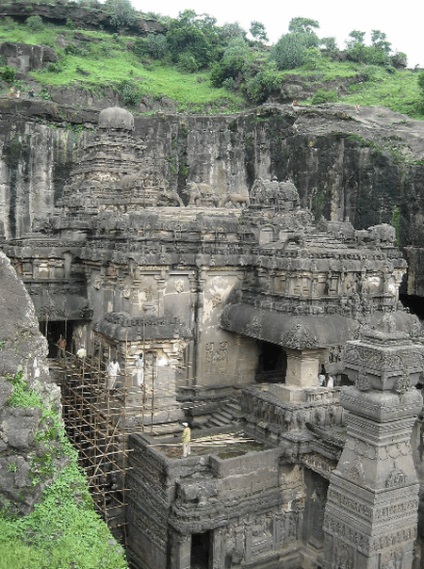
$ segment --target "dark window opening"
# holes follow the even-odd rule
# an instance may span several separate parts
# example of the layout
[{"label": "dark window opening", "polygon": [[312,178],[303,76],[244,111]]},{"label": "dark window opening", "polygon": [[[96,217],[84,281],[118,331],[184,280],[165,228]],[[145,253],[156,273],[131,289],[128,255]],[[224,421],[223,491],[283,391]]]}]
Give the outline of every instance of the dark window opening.
[{"label": "dark window opening", "polygon": [[260,341],[259,346],[260,350],[259,354],[258,365],[256,373],[256,382],[286,383],[285,382],[287,367],[287,357],[286,353],[281,346],[267,342]]},{"label": "dark window opening", "polygon": [[74,321],[41,321],[39,324],[40,331],[47,339],[49,348],[48,357],[51,358],[56,358],[58,355],[58,348],[56,344],[61,335],[66,340],[67,344],[66,351],[76,353],[73,344],[72,346],[73,329]]},{"label": "dark window opening", "polygon": [[206,533],[193,534],[191,544],[191,561],[190,565],[191,569],[208,569],[210,566],[210,562],[209,558],[210,554],[210,532],[204,532]]},{"label": "dark window opening", "polygon": [[412,295],[400,294],[399,298],[401,302],[404,307],[409,309],[411,313],[417,315],[420,320],[424,320],[424,298],[420,296]]}]

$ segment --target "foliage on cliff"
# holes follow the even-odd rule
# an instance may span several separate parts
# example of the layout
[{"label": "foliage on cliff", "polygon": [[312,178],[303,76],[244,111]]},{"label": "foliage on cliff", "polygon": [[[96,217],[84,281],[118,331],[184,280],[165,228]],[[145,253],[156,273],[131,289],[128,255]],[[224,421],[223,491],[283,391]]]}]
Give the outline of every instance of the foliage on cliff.
[{"label": "foliage on cliff", "polygon": [[[174,102],[174,109],[181,112],[230,112],[270,101],[286,103],[295,98],[306,104],[328,102],[343,102],[368,106],[384,104],[392,110],[423,119],[424,113],[417,72],[406,68],[406,54],[392,51],[391,45],[383,31],[372,30],[370,46],[365,43],[365,32],[355,31],[350,33],[345,51],[338,50],[334,38],[319,38],[319,22],[305,18],[295,18],[290,22],[289,29],[273,47],[265,44],[266,34],[260,22],[253,22],[249,33],[236,23],[218,26],[214,18],[206,14],[198,15],[194,10],[184,10],[176,19],[135,12],[129,0],[107,0],[103,5],[95,0],[75,2],[64,0],[45,0],[41,3],[16,0],[14,4],[25,6],[29,17],[6,17],[0,27],[0,40],[46,45],[55,48],[58,60],[20,80],[24,91],[26,87],[25,79],[34,80],[40,85],[43,96],[47,96],[53,87],[84,88],[96,95],[111,86],[121,98],[121,103],[137,110],[141,101],[168,99]],[[56,25],[41,6],[53,3],[61,8],[63,25]]]},{"label": "foliage on cliff", "polygon": [[[16,516],[7,499],[0,495],[2,506],[0,512],[0,569],[58,569],[62,568],[95,569],[123,569],[127,567],[122,547],[113,539],[106,525],[97,515],[83,474],[77,466],[77,454],[66,438],[62,421],[54,409],[46,407],[41,398],[24,380],[22,373],[0,380],[14,387],[6,408],[38,411],[40,419],[39,428],[34,438],[34,450],[29,451],[30,465],[29,475],[33,485],[38,485],[47,479],[51,481],[45,488],[40,500],[28,515]],[[7,469],[10,476],[17,476],[22,481],[23,474],[19,470],[23,462],[9,460]]]}]

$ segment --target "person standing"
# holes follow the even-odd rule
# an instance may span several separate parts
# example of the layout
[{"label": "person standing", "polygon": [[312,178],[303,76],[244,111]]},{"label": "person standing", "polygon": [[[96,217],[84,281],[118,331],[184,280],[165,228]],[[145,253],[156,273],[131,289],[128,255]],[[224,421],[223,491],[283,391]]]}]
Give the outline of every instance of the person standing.
[{"label": "person standing", "polygon": [[326,387],[331,388],[335,387],[334,386],[334,380],[333,376],[327,374],[328,376],[326,382]]},{"label": "person standing", "polygon": [[77,354],[78,358],[84,360],[87,354],[86,350],[84,346],[82,346],[78,349]]},{"label": "person standing", "polygon": [[116,382],[118,373],[120,373],[120,366],[114,357],[110,362],[108,366],[108,384],[107,386],[109,390],[113,390],[115,387]]},{"label": "person standing", "polygon": [[191,444],[191,430],[187,422],[183,422],[182,425],[184,427],[181,440],[183,445],[183,457],[186,457],[190,455],[191,451],[190,442]]},{"label": "person standing", "polygon": [[136,385],[140,387],[144,384],[144,366],[143,355],[144,354],[140,353],[137,358],[135,362],[136,372]]},{"label": "person standing", "polygon": [[321,387],[325,386],[326,382],[326,370],[324,364],[321,364],[321,367],[318,376],[318,382]]},{"label": "person standing", "polygon": [[57,356],[58,360],[63,359],[66,364],[66,352],[67,342],[65,338],[61,335],[60,336],[58,340],[57,339],[56,345],[58,348]]}]

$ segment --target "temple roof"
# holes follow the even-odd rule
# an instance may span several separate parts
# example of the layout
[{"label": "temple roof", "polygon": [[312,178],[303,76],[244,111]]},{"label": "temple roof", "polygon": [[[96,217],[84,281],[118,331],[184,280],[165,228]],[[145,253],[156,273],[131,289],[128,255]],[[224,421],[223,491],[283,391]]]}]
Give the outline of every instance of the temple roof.
[{"label": "temple roof", "polygon": [[99,127],[102,128],[111,129],[134,130],[134,118],[132,114],[125,109],[116,106],[103,109],[99,114]]},{"label": "temple roof", "polygon": [[292,349],[315,349],[324,348],[334,345],[340,345],[353,338],[355,331],[359,328],[359,323],[353,319],[338,314],[330,315],[294,315],[262,309],[247,304],[239,303],[238,304],[228,305],[224,311],[221,323],[222,327],[227,330]]}]

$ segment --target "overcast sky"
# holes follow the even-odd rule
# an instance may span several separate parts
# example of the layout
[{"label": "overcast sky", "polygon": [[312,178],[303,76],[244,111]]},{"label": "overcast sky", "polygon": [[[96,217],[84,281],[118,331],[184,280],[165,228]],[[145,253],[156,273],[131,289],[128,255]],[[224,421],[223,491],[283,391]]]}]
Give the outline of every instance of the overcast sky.
[{"label": "overcast sky", "polygon": [[366,32],[365,43],[370,45],[370,34],[372,30],[379,30],[385,34],[392,47],[392,51],[398,51],[406,53],[408,57],[408,67],[412,68],[418,65],[424,69],[424,0],[403,0],[399,2],[393,2],[377,0],[355,0],[348,2],[329,0],[305,0],[298,2],[279,2],[275,0],[262,0],[238,2],[233,0],[131,0],[133,7],[143,12],[151,12],[177,18],[179,12],[190,8],[198,14],[206,13],[216,18],[218,25],[237,22],[248,32],[251,21],[256,20],[264,24],[270,43],[275,43],[283,34],[287,33],[290,20],[295,17],[302,17],[317,20],[320,26],[317,32],[320,37],[335,37],[339,48],[344,49],[350,32],[354,30]]}]

